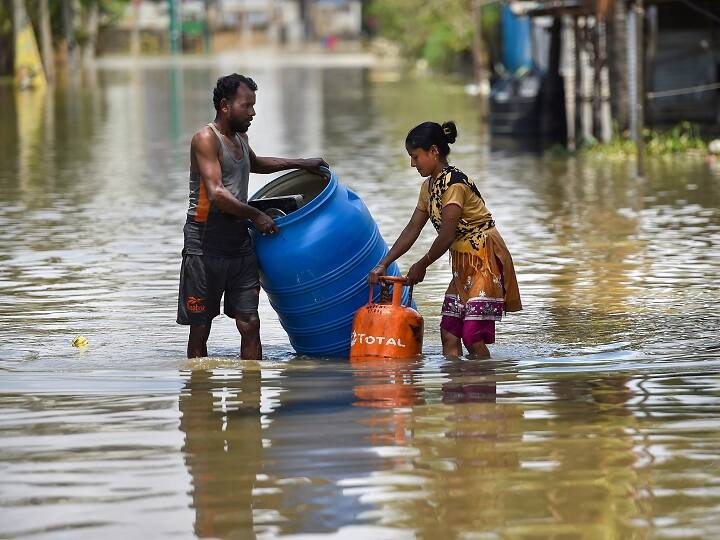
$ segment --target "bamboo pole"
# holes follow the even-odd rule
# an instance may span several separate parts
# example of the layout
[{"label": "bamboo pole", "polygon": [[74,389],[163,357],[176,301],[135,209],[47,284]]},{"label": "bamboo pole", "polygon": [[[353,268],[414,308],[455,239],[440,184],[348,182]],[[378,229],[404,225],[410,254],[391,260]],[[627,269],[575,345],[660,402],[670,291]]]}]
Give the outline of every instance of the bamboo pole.
[{"label": "bamboo pole", "polygon": [[140,5],[142,0],[132,0],[131,5],[131,20],[130,43],[130,54],[135,57],[140,55],[141,50],[140,31],[139,27],[140,21]]},{"label": "bamboo pole", "polygon": [[580,144],[584,143],[583,127],[581,111],[582,111],[582,95],[583,91],[582,86],[582,66],[580,49],[582,45],[581,40],[579,17],[575,16],[573,20],[574,44],[573,50],[575,71],[575,75],[574,79],[575,87],[574,97],[575,101],[574,108],[574,116],[573,121],[575,125],[574,131],[576,147]]},{"label": "bamboo pole", "polygon": [[625,2],[615,2],[612,8],[612,13],[608,21],[608,35],[609,69],[608,76],[612,83],[610,90],[611,110],[612,118],[616,123],[621,135],[628,129],[630,124],[629,117],[629,88],[628,83],[629,71],[627,50],[628,30],[627,26],[628,20]]},{"label": "bamboo pole", "polygon": [[39,0],[39,19],[40,29],[41,51],[45,73],[48,82],[53,82],[55,70],[54,61],[54,54],[52,42],[51,24],[48,4],[48,0]]},{"label": "bamboo pole", "polygon": [[601,32],[602,24],[600,19],[596,15],[593,19],[594,28],[591,31],[589,42],[591,46],[593,54],[592,69],[592,84],[593,88],[591,102],[593,123],[592,135],[596,140],[603,141],[601,112],[602,106],[602,91],[601,74],[603,63],[603,53],[601,49]]},{"label": "bamboo pole", "polygon": [[644,0],[636,0],[634,7],[635,11],[636,68],[635,72],[636,78],[636,99],[635,114],[637,166],[636,173],[638,177],[644,177],[644,171],[645,147],[643,134],[644,126],[644,100],[645,96],[644,73]]},{"label": "bamboo pole", "polygon": [[178,54],[181,50],[181,35],[179,11],[180,8],[178,0],[168,0],[169,14],[169,31],[170,51],[172,55]]},{"label": "bamboo pole", "polygon": [[61,8],[62,10],[62,15],[63,31],[67,52],[67,65],[71,72],[73,72],[77,66],[77,45],[75,37],[75,17],[72,0],[62,0]]},{"label": "bamboo pole", "polygon": [[576,57],[575,24],[573,18],[568,15],[564,15],[563,19],[564,33],[563,38],[566,44],[565,52],[566,70],[563,76],[565,95],[567,146],[569,151],[573,152],[577,149],[576,126],[576,90],[577,68]]},{"label": "bamboo pole", "polygon": [[600,19],[598,28],[599,40],[599,49],[601,57],[600,68],[600,84],[599,89],[601,101],[600,104],[600,120],[601,140],[605,143],[609,143],[612,138],[613,125],[612,114],[612,109],[610,100],[609,63],[607,32],[608,25],[606,19]]}]

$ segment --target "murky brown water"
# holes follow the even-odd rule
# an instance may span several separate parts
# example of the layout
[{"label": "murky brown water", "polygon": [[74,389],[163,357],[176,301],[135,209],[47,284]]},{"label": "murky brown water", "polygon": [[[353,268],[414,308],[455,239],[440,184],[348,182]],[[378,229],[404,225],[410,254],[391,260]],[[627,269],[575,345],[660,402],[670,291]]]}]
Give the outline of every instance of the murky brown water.
[{"label": "murky brown water", "polygon": [[[455,164],[475,176],[515,258],[526,310],[500,324],[492,361],[447,361],[440,354],[438,309],[449,273],[445,262],[436,263],[414,295],[426,322],[425,356],[421,361],[356,366],[340,360],[296,358],[265,298],[262,307],[265,361],[238,361],[238,339],[231,321],[223,317],[215,323],[209,346],[212,360],[184,360],[185,330],[174,323],[187,183],[188,144],[195,129],[211,119],[211,89],[217,76],[242,66],[224,65],[157,67],[102,70],[46,97],[0,93],[0,537],[25,538],[263,538],[286,535],[356,538],[712,538],[720,535],[720,309],[720,167],[692,157],[650,162],[646,180],[632,178],[632,164],[533,156],[487,137],[474,101],[457,86],[431,80],[390,82],[368,70],[262,67],[250,73],[259,82],[258,116],[249,136],[259,155],[324,155],[344,182],[362,196],[389,242],[398,235],[415,204],[420,181],[403,150],[404,133],[422,119],[457,120],[461,135],[451,155]],[[433,241],[430,227],[401,266],[404,270]],[[80,333],[90,340],[86,351],[69,344]],[[268,179],[254,176],[251,193]]]}]

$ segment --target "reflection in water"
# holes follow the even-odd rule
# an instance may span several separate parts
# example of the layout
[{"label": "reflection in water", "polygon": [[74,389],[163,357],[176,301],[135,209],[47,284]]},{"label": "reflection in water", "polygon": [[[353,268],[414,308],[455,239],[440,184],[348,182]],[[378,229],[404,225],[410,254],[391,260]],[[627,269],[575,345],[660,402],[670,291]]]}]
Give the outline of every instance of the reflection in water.
[{"label": "reflection in water", "polygon": [[[557,400],[556,422],[566,424],[568,434],[564,444],[556,444],[550,455],[555,483],[547,488],[545,496],[549,512],[557,523],[575,524],[588,523],[590,532],[603,537],[613,530],[626,530],[626,534],[645,521],[644,509],[640,502],[641,494],[647,490],[646,481],[636,469],[637,453],[643,442],[636,437],[638,426],[635,418],[625,404],[635,394],[627,388],[628,378],[623,376],[594,377],[592,378],[562,378],[549,385]],[[580,496],[588,502],[580,509],[575,502]],[[572,426],[581,424],[574,419],[583,421],[584,428],[580,431]]]},{"label": "reflection in water", "polygon": [[421,392],[413,372],[420,366],[420,361],[416,359],[399,359],[372,357],[366,358],[350,358],[350,364],[353,368],[353,374],[357,381],[354,387],[354,394],[358,399],[353,405],[358,406],[380,408],[409,407],[423,403]]},{"label": "reflection in water", "polygon": [[356,494],[345,490],[347,479],[368,476],[381,467],[381,461],[375,453],[368,450],[366,442],[373,431],[363,422],[368,416],[368,410],[353,407],[352,374],[345,363],[326,361],[307,364],[290,361],[280,370],[276,379],[269,381],[278,392],[277,403],[269,417],[265,436],[268,442],[265,455],[267,466],[263,471],[267,476],[265,490],[276,491],[277,496],[263,497],[259,504],[280,533],[328,533],[345,527],[368,522],[362,516],[371,506]]},{"label": "reflection in water", "polygon": [[442,385],[442,398],[444,403],[496,402],[497,390],[495,378],[495,372],[492,366],[492,362],[471,360],[466,361],[448,359],[448,363],[443,369],[450,380]]},{"label": "reflection in water", "polygon": [[45,151],[43,121],[46,117],[45,112],[48,93],[43,89],[28,91],[15,91],[17,119],[17,137],[19,145],[18,162],[18,178],[21,184],[25,182],[31,182],[34,176],[32,168],[45,162],[44,155]]},{"label": "reflection in water", "polygon": [[406,444],[411,437],[408,431],[411,427],[408,421],[411,417],[410,408],[423,404],[422,390],[414,374],[421,361],[414,359],[367,358],[352,358],[351,363],[356,381],[352,389],[357,400],[352,405],[377,409],[389,409],[388,414],[374,415],[361,421],[372,428],[370,438],[371,444]]},{"label": "reflection in water", "polygon": [[[632,399],[641,404],[627,376],[564,377],[546,386],[539,381],[524,381],[515,374],[516,366],[489,362],[453,360],[440,365],[441,380],[423,385],[423,366],[413,362],[363,364],[355,367],[357,404],[378,411],[363,423],[374,427],[373,444],[393,443],[417,450],[409,460],[406,453],[386,461],[387,473],[375,473],[394,496],[375,497],[381,508],[373,512],[391,525],[413,529],[428,538],[453,537],[471,533],[480,534],[504,529],[511,535],[529,534],[550,538],[590,534],[594,537],[631,535],[648,524],[647,505],[640,502],[651,492],[646,475],[637,470],[637,462],[652,456],[639,434],[639,425],[627,403]],[[378,485],[378,481],[358,481],[354,485],[363,486],[368,497]],[[396,475],[403,474],[406,481],[399,482]]]},{"label": "reflection in water", "polygon": [[174,65],[170,67],[170,114],[171,120],[170,124],[171,128],[170,132],[171,138],[176,143],[180,142],[181,131],[182,127],[183,95],[183,73],[178,66]]},{"label": "reflection in water", "polygon": [[[486,533],[497,529],[506,520],[512,524],[512,515],[505,510],[508,504],[514,505],[522,503],[514,494],[509,498],[502,495],[510,478],[518,474],[522,436],[523,408],[513,403],[497,403],[497,398],[501,396],[494,362],[478,361],[448,360],[438,368],[443,376],[435,392],[429,392],[428,400],[431,404],[415,414],[414,425],[416,436],[414,444],[420,451],[415,467],[426,476],[427,500],[414,500],[411,511],[427,537],[439,536],[454,537],[473,532]],[[513,380],[514,375],[502,379],[506,384]],[[432,508],[444,508],[442,514],[435,513]]]},{"label": "reflection in water", "polygon": [[192,498],[195,511],[194,532],[200,538],[253,538],[253,488],[262,464],[262,449],[260,411],[261,373],[258,365],[241,371],[196,369],[185,374],[187,378],[179,399],[181,416],[180,429],[186,435],[182,450],[187,468],[192,478]]}]

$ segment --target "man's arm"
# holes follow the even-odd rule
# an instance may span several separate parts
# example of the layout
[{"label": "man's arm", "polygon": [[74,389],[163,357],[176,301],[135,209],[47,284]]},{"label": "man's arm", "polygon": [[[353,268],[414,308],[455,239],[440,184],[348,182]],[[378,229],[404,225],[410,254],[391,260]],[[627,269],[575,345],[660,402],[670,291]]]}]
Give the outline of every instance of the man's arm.
[{"label": "man's arm", "polygon": [[219,149],[217,137],[208,130],[204,129],[194,135],[191,144],[191,156],[199,173],[209,200],[213,204],[222,212],[250,219],[258,230],[263,233],[273,233],[279,230],[271,218],[259,210],[240,201],[223,186],[222,179],[222,173],[218,155]]},{"label": "man's arm", "polygon": [[[250,149],[251,172],[263,174],[272,173],[289,169],[303,169],[315,173],[320,173],[320,167],[328,168],[328,165],[323,158],[306,158],[296,159],[272,157],[260,157],[256,155],[252,149]],[[245,138],[246,143],[248,138]]]}]

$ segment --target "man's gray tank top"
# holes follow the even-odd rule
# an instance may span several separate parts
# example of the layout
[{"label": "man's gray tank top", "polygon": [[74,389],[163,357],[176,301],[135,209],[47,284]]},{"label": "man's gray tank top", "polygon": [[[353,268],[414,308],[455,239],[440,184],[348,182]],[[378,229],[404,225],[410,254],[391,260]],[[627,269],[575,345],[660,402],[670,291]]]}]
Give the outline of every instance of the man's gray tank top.
[{"label": "man's gray tank top", "polygon": [[[245,219],[224,213],[210,203],[200,174],[191,170],[189,181],[190,196],[186,223],[184,229],[184,251],[189,254],[231,257],[246,255],[253,250]],[[225,142],[224,138],[214,124],[207,124],[219,139],[220,145],[220,161],[223,186],[241,202],[247,202],[250,167],[249,148],[241,136],[236,135],[244,154],[239,160]]]}]

